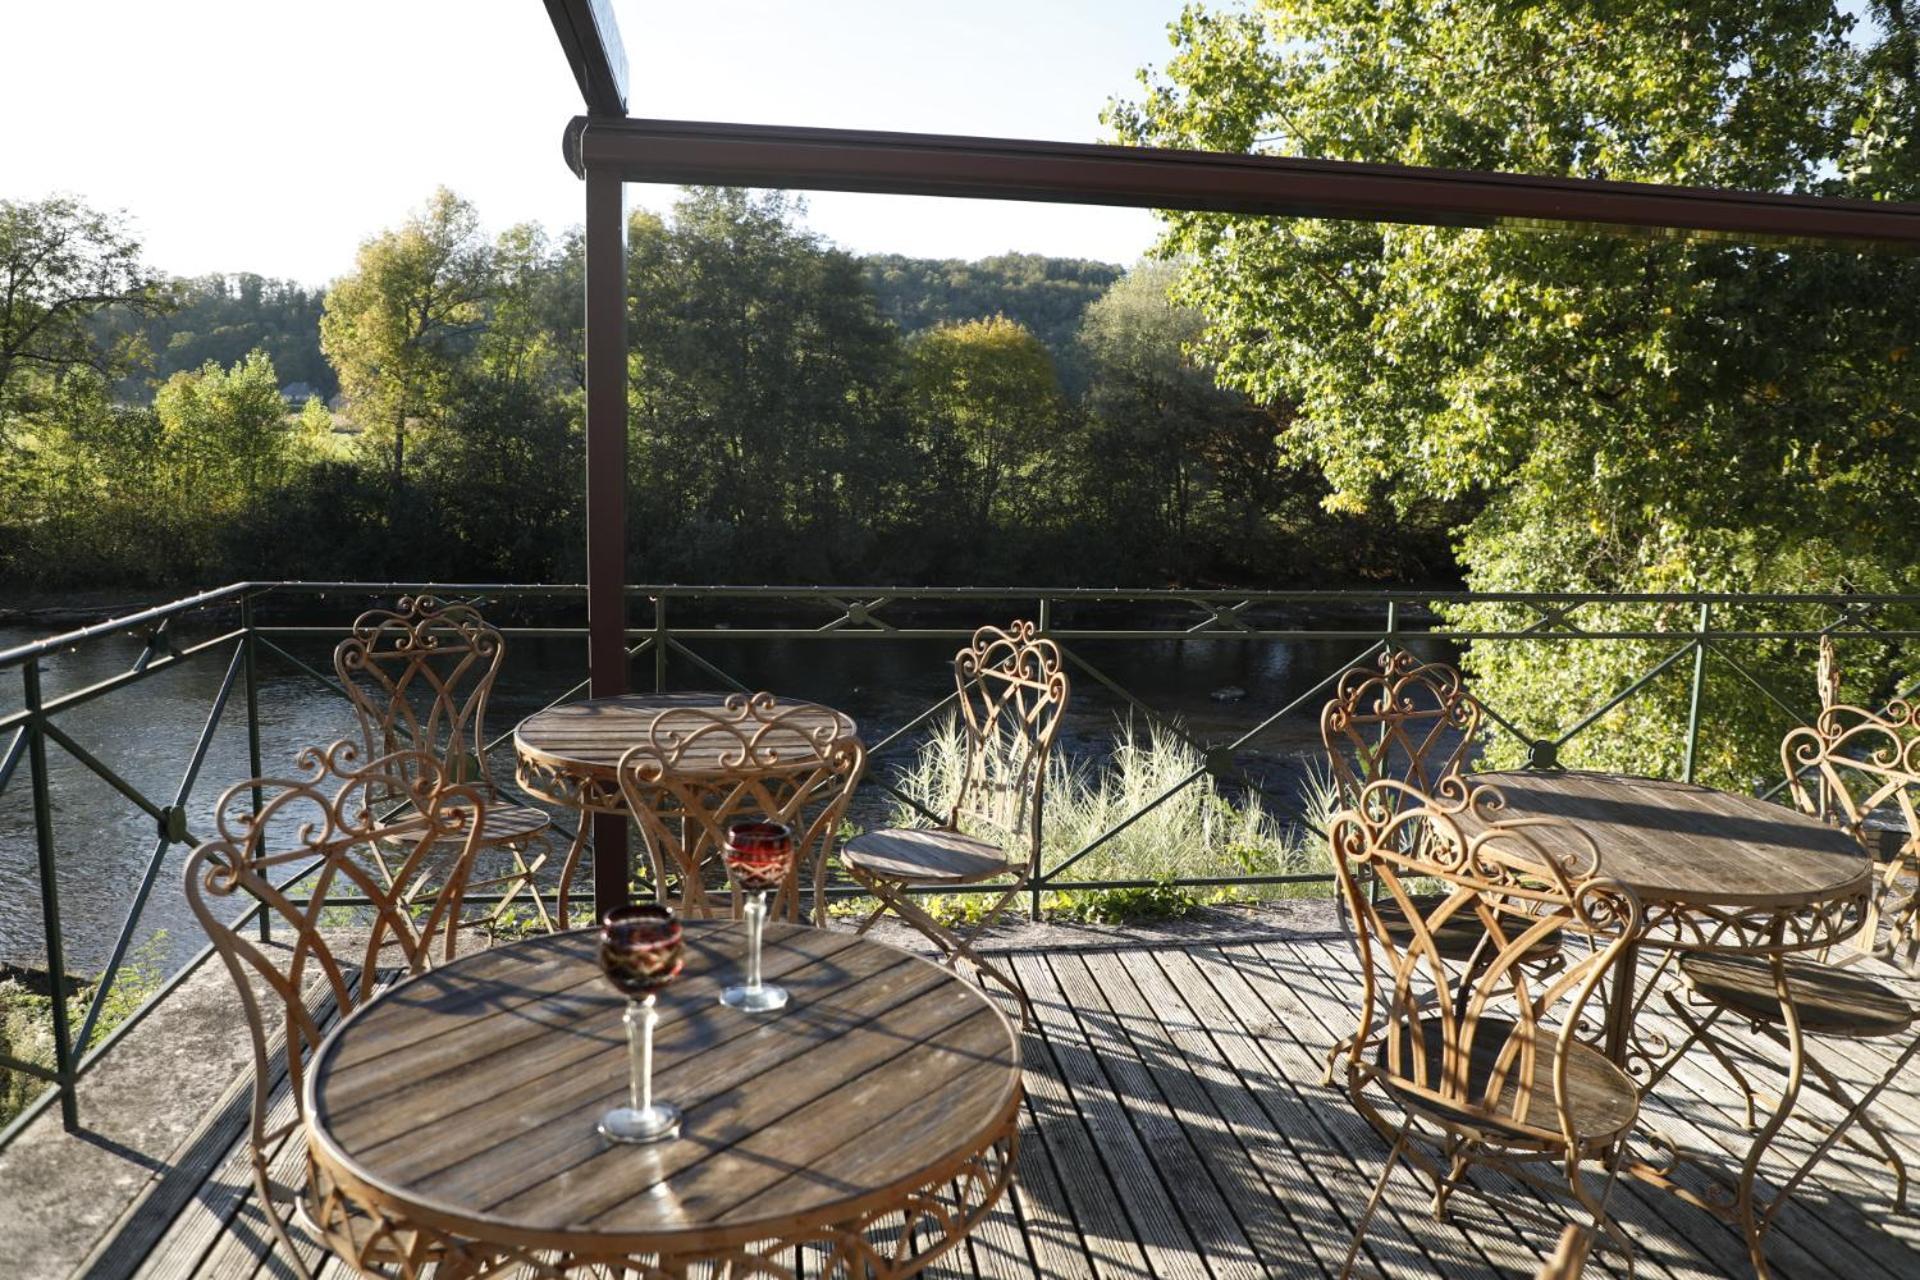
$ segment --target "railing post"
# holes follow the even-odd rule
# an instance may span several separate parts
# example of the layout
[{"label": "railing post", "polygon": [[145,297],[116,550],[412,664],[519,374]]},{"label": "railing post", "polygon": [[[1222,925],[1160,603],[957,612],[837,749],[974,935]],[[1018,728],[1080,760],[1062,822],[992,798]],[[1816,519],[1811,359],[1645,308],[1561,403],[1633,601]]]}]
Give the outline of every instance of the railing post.
[{"label": "railing post", "polygon": [[[257,667],[258,651],[252,594],[248,594],[242,601],[243,649],[243,671],[249,754],[249,776],[257,782],[251,789],[251,811],[257,816],[263,804],[263,792],[257,781],[264,773],[260,733]],[[258,933],[262,943],[271,941],[270,912],[262,911],[258,915]]]},{"label": "railing post", "polygon": [[1705,638],[1709,628],[1710,602],[1701,601],[1697,618],[1693,673],[1689,699],[1688,723],[1683,766],[1683,780],[1688,783],[1694,782],[1701,709],[1703,697],[1706,659]]},{"label": "railing post", "polygon": [[654,642],[654,681],[656,693],[665,693],[668,640],[667,598],[663,594],[655,597]]},{"label": "railing post", "polygon": [[[1033,837],[1032,876],[1030,880],[1029,916],[1031,921],[1038,922],[1042,914],[1042,890],[1046,873],[1044,865],[1044,806],[1045,780],[1044,775],[1036,786],[1033,821]],[[1039,599],[1036,614],[1036,625],[1040,635],[1045,636],[1051,627],[1050,598],[1043,596]]]},{"label": "railing post", "polygon": [[57,880],[58,872],[46,751],[40,668],[37,656],[23,666],[24,699],[29,717],[26,725],[28,752],[49,985],[56,1079],[64,1128],[71,1133],[79,1124],[75,1087],[77,1076],[68,1017],[68,996]]}]

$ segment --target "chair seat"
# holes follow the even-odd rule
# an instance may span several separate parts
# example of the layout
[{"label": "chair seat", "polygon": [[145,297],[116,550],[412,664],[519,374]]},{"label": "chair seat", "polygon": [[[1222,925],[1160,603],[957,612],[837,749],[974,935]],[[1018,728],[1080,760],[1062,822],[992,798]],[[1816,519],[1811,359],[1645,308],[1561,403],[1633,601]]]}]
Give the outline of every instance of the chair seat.
[{"label": "chair seat", "polygon": [[[1401,1071],[1383,1075],[1381,1083],[1403,1105],[1446,1124],[1487,1132],[1505,1132],[1538,1142],[1532,1131],[1558,1132],[1559,1124],[1553,1081],[1559,1047],[1552,1028],[1539,1028],[1529,1100],[1523,1120],[1517,1110],[1526,1084],[1513,1067],[1496,1104],[1485,1112],[1457,1107],[1424,1095],[1396,1077],[1415,1078],[1414,1062],[1406,1051]],[[1639,1090],[1627,1073],[1598,1051],[1575,1040],[1568,1045],[1567,1094],[1574,1132],[1582,1141],[1605,1142],[1630,1128],[1638,1112]],[[1482,1100],[1498,1057],[1511,1037],[1515,1024],[1506,1019],[1481,1018],[1469,1058],[1467,1099]],[[1423,1018],[1420,1027],[1425,1056],[1427,1088],[1437,1087],[1445,1057],[1445,1029],[1437,1015]],[[1389,1044],[1383,1040],[1376,1058],[1383,1072],[1389,1072]],[[1403,1050],[1413,1049],[1410,1037]]]},{"label": "chair seat", "polygon": [[[483,846],[517,842],[545,832],[554,824],[551,816],[541,809],[529,806],[500,804],[487,806],[479,843]],[[394,834],[397,843],[415,843],[425,835],[423,830]],[[449,841],[466,839],[463,831],[443,838]],[[453,811],[471,812],[471,806],[456,806]]]},{"label": "chair seat", "polygon": [[[1860,971],[1805,959],[1789,958],[1785,961],[1786,982],[1802,1027],[1806,1032],[1869,1039],[1901,1033],[1915,1022],[1915,1010],[1894,988]],[[1708,1002],[1753,1019],[1777,1025],[1785,1023],[1768,959],[1759,956],[1698,954],[1682,957],[1678,968],[1691,991]]]},{"label": "chair seat", "polygon": [[[1435,945],[1443,960],[1465,962],[1471,959],[1487,935],[1487,930],[1473,911],[1464,907],[1432,931]],[[1403,946],[1413,937],[1412,925],[1391,900],[1383,900],[1375,905],[1384,926],[1397,943]],[[1522,957],[1524,962],[1538,964],[1558,957],[1560,950],[1560,933],[1556,931],[1529,948]],[[1424,920],[1447,899],[1444,895],[1414,895],[1410,902]],[[1523,928],[1523,922],[1516,917],[1509,936]]]},{"label": "chair seat", "polygon": [[991,879],[1014,870],[1000,846],[947,829],[888,829],[866,832],[841,845],[841,860],[853,871],[893,882],[963,884]]}]

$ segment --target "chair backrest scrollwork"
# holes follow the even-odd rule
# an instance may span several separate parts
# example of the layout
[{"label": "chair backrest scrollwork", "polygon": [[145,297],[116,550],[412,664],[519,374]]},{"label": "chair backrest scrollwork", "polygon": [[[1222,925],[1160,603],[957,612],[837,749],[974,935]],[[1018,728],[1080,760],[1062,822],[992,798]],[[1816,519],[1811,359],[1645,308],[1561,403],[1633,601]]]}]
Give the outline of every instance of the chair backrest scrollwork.
[{"label": "chair backrest scrollwork", "polygon": [[1366,785],[1382,778],[1407,783],[1420,793],[1432,794],[1443,777],[1459,772],[1476,737],[1483,714],[1479,703],[1466,691],[1459,671],[1446,663],[1423,660],[1406,648],[1383,651],[1377,666],[1357,666],[1343,673],[1321,715],[1321,735],[1342,804],[1352,806]]},{"label": "chair backrest scrollwork", "polygon": [[1781,745],[1782,762],[1795,803],[1804,812],[1846,828],[1871,857],[1883,853],[1879,836],[1886,831],[1898,845],[1881,873],[1852,945],[1865,952],[1899,960],[1911,969],[1920,953],[1920,703],[1895,702],[1879,713],[1846,704],[1825,705],[1812,726],[1799,726],[1786,733]]},{"label": "chair backrest scrollwork", "polygon": [[[646,830],[651,843],[673,845],[684,841],[689,861],[696,867],[718,852],[728,823],[736,819],[771,819],[795,826],[796,866],[823,866],[865,764],[865,750],[850,719],[813,703],[780,703],[770,692],[728,696],[719,708],[694,706],[665,708],[651,720],[646,736],[623,754],[616,772],[628,810]],[[663,824],[684,818],[689,825],[684,834],[666,830]],[[656,797],[663,790],[674,794],[675,803],[663,809]],[[782,904],[790,914],[798,903],[788,900]]]},{"label": "chair backrest scrollwork", "polygon": [[984,625],[955,657],[954,674],[966,752],[960,787],[949,815],[949,827],[995,841],[1010,850],[1025,847],[1029,870],[1037,870],[1040,853],[1042,799],[1049,761],[1070,696],[1070,684],[1058,644],[1039,635],[1033,622],[1017,619],[1005,629]]},{"label": "chair backrest scrollwork", "polygon": [[[1604,875],[1597,846],[1580,829],[1551,818],[1502,816],[1498,792],[1455,775],[1442,780],[1431,796],[1404,782],[1386,778],[1366,785],[1354,806],[1337,814],[1329,834],[1340,890],[1354,921],[1364,976],[1360,1030],[1348,1051],[1356,1068],[1385,1076],[1397,1092],[1422,1098],[1462,1121],[1577,1148],[1585,1136],[1576,1129],[1570,1045],[1581,1029],[1585,1007],[1640,926],[1641,905],[1629,889]],[[1454,917],[1475,917],[1487,938],[1472,964],[1448,963],[1437,935]],[[1565,966],[1543,975],[1527,959],[1571,930],[1588,945],[1565,948]],[[1415,880],[1445,885],[1441,896],[1415,893]]]},{"label": "chair backrest scrollwork", "polygon": [[[486,798],[475,786],[443,782],[436,758],[420,751],[363,760],[356,745],[343,741],[301,751],[294,762],[304,777],[251,779],[227,789],[216,808],[216,835],[191,851],[184,874],[188,904],[235,981],[252,1039],[256,1067],[252,1134],[256,1152],[301,1121],[268,1129],[268,1094],[275,1075],[270,1040],[275,1023],[284,1034],[284,1060],[298,1111],[303,1104],[303,1064],[322,1039],[321,1009],[328,1003],[344,1015],[373,993],[383,966],[418,972],[428,967],[435,942],[443,938],[445,959],[454,956],[461,899],[485,822]],[[411,901],[408,894],[435,845],[459,851],[430,902]],[[282,926],[274,944],[262,943],[242,927],[250,912],[234,907],[237,901],[272,914]],[[403,814],[388,817],[395,777],[405,777],[411,792]],[[371,848],[381,842],[404,851],[398,867],[381,867]],[[263,795],[257,814],[251,802],[256,788]],[[344,897],[360,900],[349,906],[328,906]]]},{"label": "chair backrest scrollwork", "polygon": [[335,648],[334,667],[357,712],[364,750],[370,756],[424,751],[435,759],[441,776],[452,782],[478,782],[490,796],[497,796],[486,759],[485,716],[487,704],[505,657],[504,638],[471,604],[444,602],[428,594],[401,598],[396,609],[371,609],[356,618],[350,635]]}]

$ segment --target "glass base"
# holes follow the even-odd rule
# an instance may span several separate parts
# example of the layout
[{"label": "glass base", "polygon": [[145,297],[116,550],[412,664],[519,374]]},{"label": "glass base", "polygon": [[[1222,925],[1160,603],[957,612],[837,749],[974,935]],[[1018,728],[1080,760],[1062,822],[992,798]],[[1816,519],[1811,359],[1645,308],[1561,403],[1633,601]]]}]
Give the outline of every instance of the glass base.
[{"label": "glass base", "polygon": [[743,985],[729,986],[721,995],[720,1002],[727,1006],[747,1012],[762,1012],[780,1009],[789,1002],[789,993],[777,984],[764,983],[756,989]]},{"label": "glass base", "polygon": [[646,1143],[664,1140],[677,1136],[680,1130],[681,1110],[670,1103],[656,1103],[650,1109],[616,1108],[604,1114],[598,1125],[598,1132],[611,1141],[625,1143]]}]

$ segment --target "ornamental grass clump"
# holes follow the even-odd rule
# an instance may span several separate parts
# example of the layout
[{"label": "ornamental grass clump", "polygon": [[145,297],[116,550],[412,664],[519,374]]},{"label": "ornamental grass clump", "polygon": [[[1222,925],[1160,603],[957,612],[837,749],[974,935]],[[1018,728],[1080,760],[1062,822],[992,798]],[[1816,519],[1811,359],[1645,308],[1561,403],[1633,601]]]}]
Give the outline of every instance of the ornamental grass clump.
[{"label": "ornamental grass clump", "polygon": [[[1134,881],[1163,884],[1177,879],[1326,873],[1329,869],[1323,843],[1305,826],[1270,814],[1256,791],[1230,798],[1206,770],[1203,753],[1170,728],[1141,730],[1123,721],[1106,752],[1074,758],[1058,747],[1049,761],[1043,799],[1042,866],[1053,868],[1104,835],[1108,837],[1066,871],[1065,880]],[[950,717],[939,724],[896,781],[899,790],[929,812],[945,816],[957,795],[965,765],[965,736],[957,722]],[[1330,804],[1331,785],[1316,775],[1306,798],[1309,817]],[[1301,888],[1322,893],[1326,887],[1266,885],[1231,896],[1281,897]],[[900,825],[925,825],[925,816],[901,801],[889,820]],[[1214,898],[1227,895],[1201,889],[1194,897]]]}]

